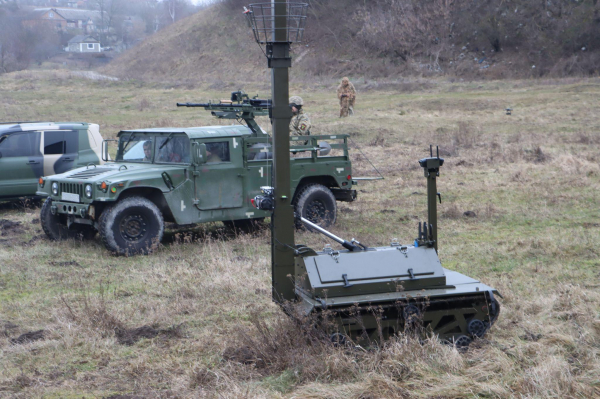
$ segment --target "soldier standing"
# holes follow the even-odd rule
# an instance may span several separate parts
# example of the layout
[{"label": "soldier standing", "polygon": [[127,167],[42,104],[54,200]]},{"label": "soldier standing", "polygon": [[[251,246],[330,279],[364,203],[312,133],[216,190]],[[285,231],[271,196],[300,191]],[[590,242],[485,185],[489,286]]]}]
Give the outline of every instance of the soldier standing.
[{"label": "soldier standing", "polygon": [[310,135],[310,131],[311,125],[310,119],[307,114],[305,114],[302,108],[303,104],[302,98],[298,96],[292,96],[289,100],[289,104],[292,110],[293,116],[290,122],[289,128],[290,134],[295,135]]},{"label": "soldier standing", "polygon": [[344,77],[341,82],[337,89],[337,95],[340,102],[340,117],[346,117],[354,114],[353,109],[355,101],[356,95],[356,91],[354,86],[347,77]]}]

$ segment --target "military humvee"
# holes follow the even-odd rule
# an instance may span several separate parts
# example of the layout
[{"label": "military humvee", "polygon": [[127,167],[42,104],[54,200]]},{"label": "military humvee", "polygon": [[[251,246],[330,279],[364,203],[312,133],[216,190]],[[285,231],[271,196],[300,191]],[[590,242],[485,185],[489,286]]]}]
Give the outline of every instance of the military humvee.
[{"label": "military humvee", "polygon": [[[272,168],[271,138],[253,123],[249,123],[249,127],[238,125],[183,128],[158,128],[120,131],[116,159],[101,166],[90,165],[61,174],[42,178],[37,194],[48,197],[41,210],[41,223],[46,234],[53,240],[76,236],[92,237],[98,231],[108,250],[123,255],[147,253],[162,239],[165,221],[183,225],[219,221],[229,225],[241,227],[271,214],[253,207],[252,201],[260,192],[260,187],[270,185]],[[292,201],[298,213],[325,227],[335,222],[337,209],[336,201],[354,201],[357,192],[352,189],[351,163],[348,154],[347,135],[291,137],[293,155],[291,162]],[[338,151],[337,156],[328,151]]]},{"label": "military humvee", "polygon": [[90,164],[102,164],[101,153],[102,138],[97,124],[79,123],[69,122],[65,123],[43,122],[16,122],[12,123],[0,123],[0,190],[0,199],[7,200],[35,196],[37,188],[38,180],[41,176],[63,173],[74,168]]}]

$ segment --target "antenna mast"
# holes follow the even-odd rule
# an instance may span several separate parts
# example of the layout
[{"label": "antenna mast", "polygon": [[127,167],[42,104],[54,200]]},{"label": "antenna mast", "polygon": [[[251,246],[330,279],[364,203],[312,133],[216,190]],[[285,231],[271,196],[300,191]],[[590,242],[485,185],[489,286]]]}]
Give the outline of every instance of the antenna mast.
[{"label": "antenna mast", "polygon": [[289,125],[292,115],[289,105],[289,70],[291,66],[290,43],[302,41],[308,4],[289,2],[285,0],[271,0],[270,3],[251,4],[245,12],[257,42],[261,45],[266,45],[266,54],[269,68],[271,68],[272,104],[270,117],[272,125],[274,154],[273,163],[274,193],[274,209],[272,219],[271,245],[272,259],[272,293],[274,301],[281,302],[296,299],[294,279],[294,220],[291,191],[289,140]]}]

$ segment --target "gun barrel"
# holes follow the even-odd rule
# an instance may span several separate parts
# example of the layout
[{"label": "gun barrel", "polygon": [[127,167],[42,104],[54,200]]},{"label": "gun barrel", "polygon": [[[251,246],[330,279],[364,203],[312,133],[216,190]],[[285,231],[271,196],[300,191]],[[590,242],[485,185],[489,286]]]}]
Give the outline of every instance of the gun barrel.
[{"label": "gun barrel", "polygon": [[218,105],[218,104],[199,103],[177,103],[176,105],[179,107],[183,106],[188,107],[206,107]]},{"label": "gun barrel", "polygon": [[175,103],[179,107],[192,107],[217,108],[225,108],[229,109],[234,108],[239,108],[250,107],[267,109],[271,107],[271,100],[259,99],[252,99],[239,103]]},{"label": "gun barrel", "polygon": [[313,223],[304,217],[300,216],[301,221],[315,230],[332,239],[340,244],[345,248],[351,251],[360,250],[361,248],[339,237],[328,231]]}]

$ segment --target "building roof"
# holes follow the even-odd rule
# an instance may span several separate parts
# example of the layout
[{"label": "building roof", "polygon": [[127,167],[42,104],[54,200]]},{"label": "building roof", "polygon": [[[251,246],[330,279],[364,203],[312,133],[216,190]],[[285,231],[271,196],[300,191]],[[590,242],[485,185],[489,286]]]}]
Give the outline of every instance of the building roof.
[{"label": "building roof", "polygon": [[91,36],[87,35],[77,35],[68,41],[69,44],[74,43],[100,43],[99,41]]},{"label": "building roof", "polygon": [[[34,20],[41,19],[47,12],[51,10],[52,9],[46,8],[48,9],[38,9],[32,10],[28,12],[25,18],[25,20]],[[55,17],[46,19],[44,19],[50,21],[55,20],[65,20],[66,18],[61,15],[57,12],[55,12]]]},{"label": "building roof", "polygon": [[101,15],[100,11],[94,10],[81,9],[65,8],[39,8],[34,11],[47,11],[53,9],[57,13],[63,17],[68,20],[82,20],[86,21],[90,19],[97,21],[101,19]]}]

